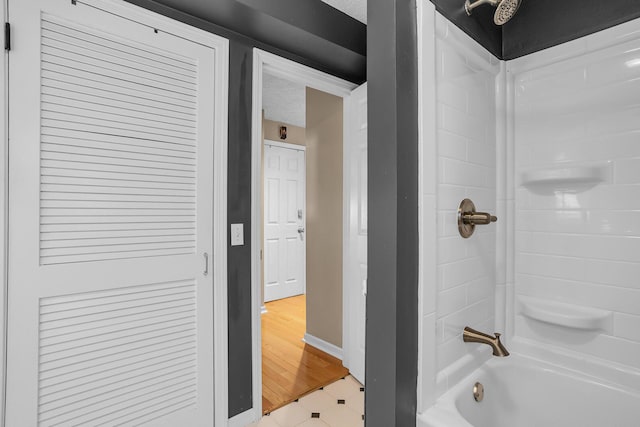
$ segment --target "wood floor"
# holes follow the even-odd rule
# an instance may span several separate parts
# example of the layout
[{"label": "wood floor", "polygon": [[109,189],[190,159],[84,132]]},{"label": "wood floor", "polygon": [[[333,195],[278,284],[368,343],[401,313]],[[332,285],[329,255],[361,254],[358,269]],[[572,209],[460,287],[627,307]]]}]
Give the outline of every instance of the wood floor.
[{"label": "wood floor", "polygon": [[306,300],[304,295],[266,303],[267,313],[262,315],[262,374],[263,388],[262,397],[264,413],[268,413],[306,394],[346,376],[349,371],[342,366],[341,361],[326,353],[306,344],[302,340],[306,327]]}]

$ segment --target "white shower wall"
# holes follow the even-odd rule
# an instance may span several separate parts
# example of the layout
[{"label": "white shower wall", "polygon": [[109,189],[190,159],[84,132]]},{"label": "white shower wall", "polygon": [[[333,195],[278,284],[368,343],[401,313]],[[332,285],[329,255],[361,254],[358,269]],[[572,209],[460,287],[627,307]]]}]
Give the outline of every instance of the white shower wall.
[{"label": "white shower wall", "polygon": [[[514,147],[514,176],[509,178],[515,190],[515,292],[514,309],[516,338],[530,340],[530,346],[569,352],[580,358],[591,357],[623,369],[637,370],[640,366],[640,21],[633,21],[587,37],[509,62],[508,68],[513,128],[508,143]],[[609,319],[600,330],[571,329],[522,317],[520,304],[523,296],[538,298],[541,303],[552,301],[570,304],[580,309],[597,309]],[[526,184],[527,176],[542,179],[547,173],[597,175],[594,182],[582,184],[559,180]]]},{"label": "white shower wall", "polygon": [[[461,359],[470,358],[479,364],[488,357],[486,349],[474,344],[465,344],[461,339],[463,327],[469,326],[482,331],[493,332],[494,324],[495,252],[495,225],[477,227],[473,236],[467,239],[460,237],[457,224],[457,211],[459,203],[465,198],[472,198],[478,210],[496,213],[496,116],[495,87],[500,65],[485,49],[474,43],[456,27],[437,14],[436,19],[436,89],[437,199],[437,301],[436,308],[437,366],[440,386],[444,387],[454,373],[449,368]],[[464,376],[466,372],[458,370],[456,374]]]},{"label": "white shower wall", "polygon": [[424,55],[433,56],[422,63],[422,84],[429,87],[432,95],[426,96],[422,104],[423,119],[430,124],[424,126],[421,139],[423,162],[423,239],[431,239],[431,243],[423,244],[423,259],[428,274],[423,274],[423,351],[424,358],[421,367],[425,390],[421,403],[426,405],[490,357],[489,347],[462,342],[462,331],[465,326],[492,333],[495,327],[496,241],[496,225],[478,226],[470,239],[461,238],[457,226],[457,208],[464,198],[471,198],[479,211],[496,213],[496,79],[501,70],[499,61],[455,26],[433,10],[430,4],[420,6],[428,10],[427,20],[422,23]]},{"label": "white shower wall", "polygon": [[[420,136],[420,312],[418,400],[420,412],[430,407],[435,400],[490,357],[489,346],[463,343],[461,335],[465,325],[487,332],[506,332],[506,348],[574,367],[589,366],[593,374],[617,371],[615,376],[629,384],[640,384],[640,19],[506,63],[496,58],[434,10],[432,2],[418,1]],[[600,330],[578,330],[522,317],[522,302],[528,298],[544,305],[550,302],[558,317],[565,315],[564,308],[609,315]],[[480,227],[470,239],[463,239],[457,232],[456,215],[457,206],[464,197],[472,198],[479,210],[497,213],[499,223]]]}]

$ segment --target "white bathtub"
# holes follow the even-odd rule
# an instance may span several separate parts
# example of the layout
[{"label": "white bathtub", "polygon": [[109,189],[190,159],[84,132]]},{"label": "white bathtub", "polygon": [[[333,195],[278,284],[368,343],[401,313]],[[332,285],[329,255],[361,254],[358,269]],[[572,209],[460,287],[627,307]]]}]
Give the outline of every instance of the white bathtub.
[{"label": "white bathtub", "polygon": [[[418,416],[418,427],[610,427],[640,427],[640,391],[628,389],[533,359],[513,354],[506,358],[493,358],[442,396],[432,408]],[[473,388],[476,381],[484,385],[484,399],[480,402],[474,401]]]}]

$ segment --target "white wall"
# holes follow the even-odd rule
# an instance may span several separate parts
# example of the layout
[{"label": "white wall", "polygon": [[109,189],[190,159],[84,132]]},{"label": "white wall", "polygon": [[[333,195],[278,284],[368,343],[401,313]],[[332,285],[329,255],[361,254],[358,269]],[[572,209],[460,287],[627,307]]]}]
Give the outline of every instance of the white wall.
[{"label": "white wall", "polygon": [[[622,369],[640,369],[640,34],[640,21],[636,20],[575,41],[508,63],[514,124],[510,142],[514,147],[514,174],[510,179],[515,188],[515,302],[515,334],[518,339],[532,340],[533,346],[568,351],[579,357],[594,357],[606,362],[620,364]],[[532,320],[520,315],[522,296],[539,298],[542,303],[551,301],[567,303],[580,308],[603,310],[612,319],[603,323],[603,330],[577,330]],[[591,171],[586,175],[598,175],[602,182],[577,185],[568,182],[524,185],[525,173],[545,173],[549,170],[563,170],[568,173]]]},{"label": "white wall", "polygon": [[[421,233],[423,265],[421,269],[422,305],[420,385],[421,405],[425,408],[446,390],[490,357],[490,347],[462,342],[462,332],[465,325],[493,334],[495,325],[494,312],[496,274],[496,225],[478,226],[474,235],[468,239],[461,238],[457,226],[457,208],[464,198],[472,198],[478,210],[494,213],[496,209],[496,80],[500,70],[499,61],[455,26],[451,24],[429,5],[422,3],[421,26],[421,111],[423,122],[421,133],[422,160],[421,165]],[[428,242],[433,232],[436,238]]]},{"label": "white wall", "polygon": [[[437,349],[438,389],[444,391],[449,383],[455,383],[488,357],[488,347],[463,343],[462,330],[466,325],[492,334],[494,327],[495,245],[496,225],[476,227],[476,233],[466,240],[459,235],[457,224],[457,211],[460,201],[465,198],[471,198],[479,210],[495,213],[496,207],[496,107],[495,96],[496,76],[499,72],[499,62],[487,51],[438,14],[436,18],[436,41],[437,177],[437,261],[438,265],[436,323]],[[470,363],[468,367],[462,368],[459,363]]]}]

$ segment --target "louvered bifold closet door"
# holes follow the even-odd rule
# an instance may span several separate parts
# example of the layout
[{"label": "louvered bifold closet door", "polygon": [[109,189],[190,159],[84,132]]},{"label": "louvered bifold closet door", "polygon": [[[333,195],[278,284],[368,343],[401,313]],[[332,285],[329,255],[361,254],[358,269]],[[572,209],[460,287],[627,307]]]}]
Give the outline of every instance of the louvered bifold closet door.
[{"label": "louvered bifold closet door", "polygon": [[52,16],[44,15],[42,19],[41,176],[41,211],[40,264],[50,264],[195,253],[196,185],[197,63],[187,58],[178,60],[134,47],[74,28]]},{"label": "louvered bifold closet door", "polygon": [[213,144],[215,132],[214,111],[216,50],[163,31],[162,26],[148,25],[109,11],[110,1],[95,0],[71,2],[65,0],[17,1],[10,3],[14,40],[10,58],[10,225],[7,426],[114,426],[118,425],[209,426],[213,424],[213,293],[208,261],[212,246],[213,198]]}]

